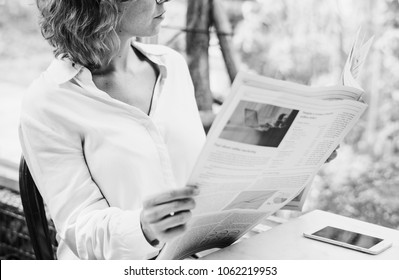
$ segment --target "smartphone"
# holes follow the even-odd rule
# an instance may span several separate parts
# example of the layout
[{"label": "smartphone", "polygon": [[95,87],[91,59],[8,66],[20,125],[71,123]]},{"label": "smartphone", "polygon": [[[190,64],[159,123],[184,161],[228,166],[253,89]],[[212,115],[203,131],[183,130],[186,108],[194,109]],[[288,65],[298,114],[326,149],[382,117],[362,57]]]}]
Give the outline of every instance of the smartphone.
[{"label": "smartphone", "polygon": [[375,255],[380,253],[392,246],[392,243],[387,240],[381,238],[338,228],[330,226],[328,226],[316,231],[302,234],[306,237],[344,247]]}]

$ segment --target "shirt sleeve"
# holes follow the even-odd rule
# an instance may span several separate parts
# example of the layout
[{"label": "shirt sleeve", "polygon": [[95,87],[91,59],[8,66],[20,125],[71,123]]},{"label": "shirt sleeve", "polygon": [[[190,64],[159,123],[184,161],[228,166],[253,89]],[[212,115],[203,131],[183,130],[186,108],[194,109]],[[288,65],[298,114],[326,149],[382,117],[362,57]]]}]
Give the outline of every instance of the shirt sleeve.
[{"label": "shirt sleeve", "polygon": [[109,206],[101,191],[92,179],[86,163],[81,143],[48,125],[42,113],[39,118],[25,113],[22,109],[21,121],[19,129],[19,133],[22,150],[32,175],[47,206],[59,236],[79,259],[147,259],[153,257],[159,251],[147,242],[141,230],[140,217],[141,209],[131,211]]}]

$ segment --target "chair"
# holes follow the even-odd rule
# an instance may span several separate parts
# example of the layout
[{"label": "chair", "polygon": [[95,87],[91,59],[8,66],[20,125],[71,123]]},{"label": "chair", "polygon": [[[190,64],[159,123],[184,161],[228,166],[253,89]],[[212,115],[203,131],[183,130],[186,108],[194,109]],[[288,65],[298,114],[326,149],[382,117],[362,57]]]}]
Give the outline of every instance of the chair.
[{"label": "chair", "polygon": [[29,233],[33,249],[37,259],[42,260],[50,260],[55,259],[50,236],[49,227],[43,202],[42,198],[32,177],[23,156],[22,156],[20,161],[19,172],[19,183],[21,200]]}]

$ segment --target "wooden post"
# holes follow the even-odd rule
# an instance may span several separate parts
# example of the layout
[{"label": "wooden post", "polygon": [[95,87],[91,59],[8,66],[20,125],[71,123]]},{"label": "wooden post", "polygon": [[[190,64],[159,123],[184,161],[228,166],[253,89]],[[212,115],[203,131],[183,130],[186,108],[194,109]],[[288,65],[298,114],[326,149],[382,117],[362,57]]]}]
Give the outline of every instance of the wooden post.
[{"label": "wooden post", "polygon": [[231,82],[232,82],[237,74],[237,64],[236,60],[232,46],[232,42],[231,38],[232,34],[232,28],[229,21],[224,9],[220,0],[212,0],[212,18],[217,34],[222,53]]},{"label": "wooden post", "polygon": [[202,111],[207,111],[212,110],[212,96],[210,88],[209,73],[209,56],[208,52],[210,36],[209,37],[210,19],[210,0],[196,0],[194,1],[188,1],[187,12],[187,24],[186,49],[188,66],[193,80],[198,108]]},{"label": "wooden post", "polygon": [[200,111],[201,118],[205,131],[208,131],[213,121],[215,116],[212,111],[213,98],[210,87],[209,72],[209,56],[208,51],[210,38],[209,31],[211,23],[210,17],[211,7],[210,0],[188,0],[186,24],[187,28],[186,43],[187,62],[194,85],[197,104]]}]

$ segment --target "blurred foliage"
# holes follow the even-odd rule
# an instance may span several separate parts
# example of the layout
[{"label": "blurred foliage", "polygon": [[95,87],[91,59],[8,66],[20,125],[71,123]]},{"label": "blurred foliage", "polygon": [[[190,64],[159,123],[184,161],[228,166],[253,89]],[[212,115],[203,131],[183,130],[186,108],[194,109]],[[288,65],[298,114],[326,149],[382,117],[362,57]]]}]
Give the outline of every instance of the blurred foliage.
[{"label": "blurred foliage", "polygon": [[36,78],[38,74],[46,69],[52,58],[51,48],[41,36],[38,24],[38,15],[35,0],[0,0],[0,63],[1,81],[9,82],[22,85],[28,85],[32,80]]},{"label": "blurred foliage", "polygon": [[370,36],[375,34],[375,40],[367,61],[364,66],[361,84],[366,92],[364,99],[369,104],[369,108],[357,125],[347,137],[339,150],[339,157],[331,163],[325,165],[315,180],[304,210],[321,209],[394,228],[399,228],[399,71],[399,1],[387,0],[382,1],[364,0],[305,0],[301,1],[289,0],[277,1],[265,0],[263,1],[245,1],[240,10],[230,11],[234,13],[242,13],[244,19],[236,25],[235,45],[240,55],[243,66],[260,74],[276,78],[314,85],[325,85],[337,83],[349,50],[359,26]]}]

